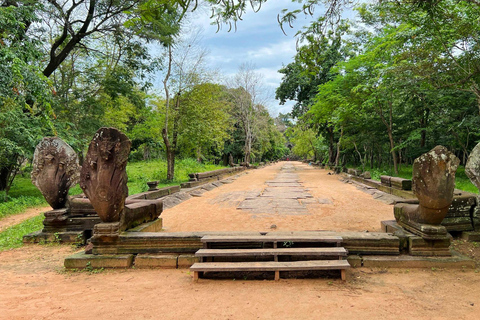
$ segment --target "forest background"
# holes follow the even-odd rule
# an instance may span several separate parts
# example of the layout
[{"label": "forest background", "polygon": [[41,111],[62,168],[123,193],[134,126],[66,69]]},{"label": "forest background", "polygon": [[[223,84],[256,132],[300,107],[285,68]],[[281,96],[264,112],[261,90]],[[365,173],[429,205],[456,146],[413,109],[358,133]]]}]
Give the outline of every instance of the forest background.
[{"label": "forest background", "polygon": [[[197,35],[184,36],[190,12],[200,6],[210,10],[214,23],[234,29],[249,6],[258,11],[264,1],[232,1],[131,0],[21,1],[3,0],[0,9],[0,190],[8,190],[23,165],[32,157],[34,148],[43,136],[57,135],[72,145],[81,158],[94,132],[102,126],[114,126],[126,133],[133,143],[131,161],[161,159],[167,160],[166,181],[175,180],[175,159],[193,158],[200,162],[226,164],[231,154],[235,162],[256,162],[296,156],[335,165],[349,165],[398,173],[402,166],[407,168],[415,158],[439,144],[446,146],[464,162],[479,139],[480,75],[480,3],[476,1],[334,1],[310,0],[296,1],[300,9],[279,12],[279,25],[285,30],[301,15],[316,16],[314,9],[324,8],[297,36],[297,52],[292,61],[281,69],[283,78],[275,96],[283,103],[294,101],[293,111],[274,118],[270,116],[261,75],[255,72],[253,64],[242,64],[236,76],[226,80],[218,71],[207,70],[204,62],[206,53],[196,42]],[[152,75],[160,70],[164,76],[161,88],[152,88]],[[356,21],[341,20],[341,12],[346,9],[358,12]],[[153,42],[164,48],[161,56],[153,56],[147,48]]]}]

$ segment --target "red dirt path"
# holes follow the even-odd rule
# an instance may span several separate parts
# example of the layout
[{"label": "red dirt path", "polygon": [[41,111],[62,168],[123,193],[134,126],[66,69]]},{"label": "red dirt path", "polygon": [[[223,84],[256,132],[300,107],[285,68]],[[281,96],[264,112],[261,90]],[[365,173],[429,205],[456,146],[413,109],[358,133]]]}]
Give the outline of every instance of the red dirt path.
[{"label": "red dirt path", "polygon": [[[197,283],[192,283],[192,274],[185,270],[107,270],[99,273],[79,272],[64,272],[62,259],[75,251],[69,246],[51,246],[29,245],[22,248],[0,253],[0,319],[237,319],[470,319],[478,319],[480,312],[480,274],[472,270],[448,270],[354,269],[347,271],[347,282],[336,279],[282,279],[278,281],[210,280],[202,279]],[[275,175],[276,165],[247,174],[232,184],[223,186],[164,212],[165,224],[169,231],[186,230],[265,230],[275,223],[279,230],[327,229],[334,230],[378,230],[380,219],[393,219],[392,207],[377,201],[349,185],[337,181],[338,177],[326,175],[326,171],[305,167],[299,175],[304,184],[315,197],[331,199],[333,203],[310,208],[310,215],[277,217],[257,216],[236,209],[225,202],[221,204],[208,202],[224,193],[257,188]],[[218,211],[225,212],[224,218]]]}]

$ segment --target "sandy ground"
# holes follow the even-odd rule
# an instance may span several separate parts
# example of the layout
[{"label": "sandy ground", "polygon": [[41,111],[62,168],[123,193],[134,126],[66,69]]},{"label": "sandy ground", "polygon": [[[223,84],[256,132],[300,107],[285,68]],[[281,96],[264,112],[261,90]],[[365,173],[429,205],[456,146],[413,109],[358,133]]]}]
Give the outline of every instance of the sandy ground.
[{"label": "sandy ground", "polygon": [[47,207],[37,207],[28,209],[22,213],[10,216],[8,216],[0,220],[0,232],[6,229],[11,226],[18,224],[28,219],[50,210],[53,209],[49,206]]},{"label": "sandy ground", "polygon": [[63,246],[31,246],[0,253],[0,319],[253,319],[457,319],[477,319],[480,312],[480,275],[474,271],[375,269],[353,269],[348,272],[346,282],[336,279],[282,279],[278,281],[212,280],[202,279],[197,283],[192,283],[192,275],[186,270],[110,270],[97,273],[81,272],[64,272],[62,266],[64,257],[72,252],[71,248]]},{"label": "sandy ground", "polygon": [[268,231],[272,225],[276,225],[278,231],[317,230],[346,231],[380,231],[380,221],[394,219],[392,206],[376,200],[372,196],[357,189],[354,185],[341,182],[337,175],[328,175],[328,171],[317,168],[298,162],[293,162],[302,185],[307,189],[314,198],[324,200],[324,204],[307,204],[308,214],[304,215],[286,215],[256,214],[237,209],[238,204],[250,193],[260,192],[266,188],[265,182],[274,179],[284,164],[280,163],[258,170],[250,171],[240,177],[232,184],[227,184],[206,193],[201,197],[193,198],[174,207],[166,210],[162,214],[165,231],[226,231],[230,230],[253,231]]},{"label": "sandy ground", "polygon": [[[143,270],[139,269],[69,272],[63,270],[63,258],[75,251],[74,247],[54,245],[28,245],[21,248],[0,253],[0,319],[236,319],[478,319],[480,312],[480,274],[474,270],[386,269],[352,269],[348,271],[346,283],[337,278],[323,279],[282,279],[278,281],[247,281],[242,279],[216,280],[202,279],[197,283],[192,283],[192,275],[187,269],[173,270],[169,269]],[[304,184],[315,196],[332,200],[331,204],[309,208],[309,215],[273,217],[240,212],[227,201],[209,201],[218,197],[225,199],[224,193],[262,188],[263,183],[274,176],[276,168],[272,166],[241,177],[235,183],[223,186],[166,211],[165,220],[169,230],[263,230],[275,222],[280,230],[319,229],[352,230],[377,230],[381,219],[392,219],[392,207],[376,201],[353,186],[336,181],[337,177],[329,176],[323,171],[306,167],[299,174]],[[462,250],[471,256],[480,256],[478,245],[457,243]],[[229,213],[223,217],[217,211]]]}]

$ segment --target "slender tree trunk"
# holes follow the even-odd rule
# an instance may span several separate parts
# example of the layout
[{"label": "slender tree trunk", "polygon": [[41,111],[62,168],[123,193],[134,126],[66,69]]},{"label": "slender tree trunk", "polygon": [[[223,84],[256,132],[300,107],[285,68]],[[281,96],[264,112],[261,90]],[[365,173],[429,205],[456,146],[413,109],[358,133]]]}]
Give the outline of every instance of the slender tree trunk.
[{"label": "slender tree trunk", "polygon": [[250,162],[251,151],[252,141],[252,134],[251,129],[249,124],[247,124],[245,132],[245,142],[244,151],[245,153],[244,158],[244,162],[247,164],[251,163]]},{"label": "slender tree trunk", "polygon": [[334,163],[334,137],[333,126],[332,128],[331,126],[327,128],[327,130],[329,137],[329,159],[328,164],[331,165]]},{"label": "slender tree trunk", "polygon": [[396,155],[393,133],[393,104],[391,100],[390,100],[388,104],[389,106],[389,117],[388,122],[384,115],[382,109],[381,105],[378,106],[378,110],[377,111],[380,116],[382,121],[386,127],[388,136],[389,137],[390,147],[390,152],[392,156],[393,163],[394,169],[395,174],[398,174],[397,153]]},{"label": "slender tree trunk", "polygon": [[362,160],[362,156],[358,149],[357,145],[355,141],[353,141],[355,151],[356,151],[359,157],[361,166],[362,166],[362,170],[364,170],[365,166]]},{"label": "slender tree trunk", "polygon": [[374,148],[373,145],[370,151],[370,169],[373,169],[374,165]]},{"label": "slender tree trunk", "polygon": [[164,89],[166,97],[165,105],[166,109],[165,116],[165,126],[162,130],[162,137],[164,141],[166,149],[167,165],[167,180],[169,181],[173,180],[174,176],[174,166],[175,154],[169,139],[168,134],[168,122],[169,118],[170,98],[168,86],[168,82],[171,74],[172,60],[172,48],[170,44],[168,47],[168,66],[167,73],[163,81]]},{"label": "slender tree trunk", "polygon": [[335,166],[337,166],[339,165],[340,151],[340,146],[342,141],[343,133],[343,125],[341,128],[341,132],[339,140],[337,144],[337,147],[335,161]]},{"label": "slender tree trunk", "polygon": [[392,157],[394,169],[395,174],[398,174],[398,167],[397,158],[397,154],[394,148],[395,148],[395,145],[393,137],[392,128],[389,126],[387,129],[387,131],[390,143],[390,150]]}]

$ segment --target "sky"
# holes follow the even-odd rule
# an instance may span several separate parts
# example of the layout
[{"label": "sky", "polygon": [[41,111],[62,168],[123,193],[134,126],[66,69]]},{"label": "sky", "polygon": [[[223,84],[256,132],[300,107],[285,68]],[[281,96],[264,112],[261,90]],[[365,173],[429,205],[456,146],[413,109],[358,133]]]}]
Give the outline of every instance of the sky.
[{"label": "sky", "polygon": [[[217,25],[210,25],[209,11],[199,10],[193,13],[189,20],[193,30],[204,29],[199,44],[209,52],[206,58],[207,67],[218,71],[227,78],[232,76],[238,72],[239,66],[243,63],[249,63],[253,64],[256,72],[262,75],[267,93],[267,106],[271,115],[275,117],[280,113],[286,113],[291,111],[294,102],[288,102],[284,105],[280,105],[278,100],[274,100],[275,90],[280,84],[282,77],[278,70],[293,61],[296,49],[295,33],[310,22],[313,18],[300,13],[292,29],[288,26],[283,27],[287,35],[282,32],[277,20],[277,15],[285,8],[290,10],[299,8],[299,3],[292,3],[292,0],[271,0],[263,4],[261,10],[256,13],[250,9],[237,24],[237,30],[228,32],[228,26],[224,26],[221,30],[217,32]],[[315,12],[317,16],[323,13],[322,8],[317,8]]]}]

